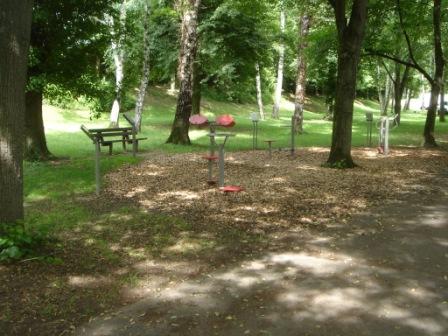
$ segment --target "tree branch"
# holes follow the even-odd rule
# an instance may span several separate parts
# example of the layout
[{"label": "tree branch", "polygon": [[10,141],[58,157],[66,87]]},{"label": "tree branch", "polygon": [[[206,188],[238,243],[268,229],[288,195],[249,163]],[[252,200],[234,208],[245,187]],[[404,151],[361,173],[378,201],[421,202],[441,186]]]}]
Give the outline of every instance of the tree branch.
[{"label": "tree branch", "polygon": [[384,61],[382,57],[381,59],[381,63],[386,71],[387,74],[393,83],[396,84],[396,82],[394,78],[390,72],[385,62]]},{"label": "tree branch", "polygon": [[[409,56],[413,64],[414,65],[409,65],[421,72],[424,77],[432,84],[433,84],[434,80],[418,63],[414,55],[409,35],[408,34],[406,28],[405,30],[403,15],[401,9],[401,2],[400,0],[396,0],[397,10],[399,18],[400,26],[400,27],[405,37],[406,42],[409,54]],[[407,64],[401,63],[402,64],[406,65]]]},{"label": "tree branch", "polygon": [[377,56],[388,59],[406,66],[412,67],[413,68],[420,72],[428,81],[432,85],[434,81],[434,80],[418,63],[414,63],[414,62],[411,58],[411,62],[407,61],[405,61],[396,56],[387,54],[385,53],[370,49],[366,49],[367,53],[365,53],[361,56]]}]

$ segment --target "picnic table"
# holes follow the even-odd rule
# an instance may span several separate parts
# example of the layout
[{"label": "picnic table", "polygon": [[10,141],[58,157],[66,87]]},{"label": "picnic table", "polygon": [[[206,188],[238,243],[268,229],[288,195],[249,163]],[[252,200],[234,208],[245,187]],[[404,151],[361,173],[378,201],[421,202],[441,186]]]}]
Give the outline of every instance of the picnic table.
[{"label": "picnic table", "polygon": [[138,150],[138,144],[140,140],[144,140],[148,138],[137,137],[137,132],[132,119],[126,118],[132,127],[99,128],[89,128],[81,124],[81,129],[92,141],[95,146],[95,165],[96,187],[97,194],[100,193],[101,176],[100,175],[100,154],[102,146],[109,148],[109,155],[113,154],[112,153],[114,143],[121,143],[124,151],[126,151],[126,144],[132,144],[133,152],[133,156],[135,157]]}]

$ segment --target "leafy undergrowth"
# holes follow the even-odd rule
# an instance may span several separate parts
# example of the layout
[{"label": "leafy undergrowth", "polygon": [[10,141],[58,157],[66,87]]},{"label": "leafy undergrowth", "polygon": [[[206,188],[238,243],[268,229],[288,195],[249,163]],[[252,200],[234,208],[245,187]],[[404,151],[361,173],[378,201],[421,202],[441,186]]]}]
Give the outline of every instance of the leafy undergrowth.
[{"label": "leafy undergrowth", "polygon": [[[274,152],[270,161],[265,151],[228,153],[226,164],[226,181],[230,184],[243,186],[246,191],[236,194],[222,194],[215,188],[207,186],[207,166],[199,154],[170,155],[151,153],[146,160],[136,166],[127,165],[107,175],[107,188],[100,197],[88,194],[78,195],[70,200],[64,209],[69,213],[72,206],[80,215],[56,234],[60,244],[54,246],[52,255],[64,262],[55,264],[37,260],[0,265],[0,328],[5,335],[68,335],[77,326],[95,316],[103,314],[146,296],[155,296],[163,289],[231,265],[262,252],[285,248],[278,240],[292,233],[308,233],[328,231],[336,225],[348,225],[351,214],[369,210],[372,206],[395,200],[405,193],[435,194],[443,192],[436,182],[438,177],[447,167],[448,155],[446,151],[407,149],[394,149],[389,157],[378,156],[374,150],[355,150],[354,158],[358,168],[347,170],[337,170],[320,167],[329,154],[326,149],[299,150],[297,157],[291,158],[286,151]],[[51,200],[43,199],[30,205],[35,211],[50,212],[54,205]]]}]

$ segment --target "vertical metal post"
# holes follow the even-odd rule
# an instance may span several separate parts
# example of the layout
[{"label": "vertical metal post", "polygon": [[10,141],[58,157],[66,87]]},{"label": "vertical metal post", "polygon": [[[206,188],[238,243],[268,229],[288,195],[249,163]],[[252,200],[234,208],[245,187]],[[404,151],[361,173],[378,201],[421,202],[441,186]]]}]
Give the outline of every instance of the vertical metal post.
[{"label": "vertical metal post", "polygon": [[253,150],[256,150],[258,147],[258,120],[253,120]]},{"label": "vertical metal post", "polygon": [[272,158],[272,141],[268,141],[269,151],[269,160],[273,159]]},{"label": "vertical metal post", "polygon": [[294,115],[291,119],[291,156],[294,157],[295,155],[295,119]]},{"label": "vertical metal post", "polygon": [[387,155],[388,155],[389,151],[389,118],[387,117],[385,117],[385,126],[384,143],[384,154]]},{"label": "vertical metal post", "polygon": [[101,190],[101,181],[100,162],[100,143],[98,139],[96,137],[95,140],[95,172],[96,190],[96,194],[99,195]]},{"label": "vertical metal post", "polygon": [[215,144],[216,146],[215,137],[215,131],[216,133],[215,125],[212,123],[210,123],[210,156],[214,156],[215,154]]},{"label": "vertical metal post", "polygon": [[222,188],[224,187],[224,145],[220,144],[218,148],[219,150],[219,162],[218,160],[219,168],[219,187]]},{"label": "vertical metal post", "polygon": [[133,156],[135,159],[138,148],[138,144],[136,138],[136,128],[134,123],[132,126],[132,134],[133,150]]}]

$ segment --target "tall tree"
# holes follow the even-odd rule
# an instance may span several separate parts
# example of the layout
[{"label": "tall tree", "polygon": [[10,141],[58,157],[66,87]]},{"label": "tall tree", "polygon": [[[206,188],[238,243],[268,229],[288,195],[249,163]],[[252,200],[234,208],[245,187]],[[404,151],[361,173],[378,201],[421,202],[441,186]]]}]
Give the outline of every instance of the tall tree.
[{"label": "tall tree", "polygon": [[[443,85],[443,76],[445,64],[441,40],[442,36],[441,25],[441,0],[432,0],[432,6],[430,2],[407,4],[403,8],[401,0],[395,0],[395,8],[398,15],[400,28],[405,40],[408,57],[403,59],[389,51],[371,50],[368,53],[392,60],[403,65],[416,69],[429,82],[431,89],[430,100],[423,134],[425,147],[432,147],[437,146],[434,135],[439,96]],[[418,57],[420,52],[427,49],[427,45],[422,45],[421,42],[427,42],[430,33],[433,52],[433,70],[429,71],[424,68],[424,59]],[[420,20],[423,15],[429,15],[430,12],[432,17],[432,26],[431,33],[425,32],[424,26],[419,26],[416,34],[420,34],[418,38],[411,38],[410,29],[415,28],[415,20]],[[427,34],[421,37],[422,32]],[[428,58],[427,52],[424,58]]]},{"label": "tall tree", "polygon": [[259,63],[257,62],[255,66],[256,76],[256,88],[257,100],[259,115],[262,120],[266,119],[265,118],[264,108],[263,104],[262,89],[262,85],[260,67]]},{"label": "tall tree", "polygon": [[278,119],[283,89],[284,68],[285,58],[285,47],[284,36],[286,25],[286,21],[285,6],[283,0],[280,0],[280,29],[281,37],[280,35],[279,55],[277,71],[277,77],[275,90],[274,97],[274,103],[273,107],[272,116],[274,119]]},{"label": "tall tree", "polygon": [[143,5],[143,40],[142,38],[143,53],[142,72],[140,81],[140,85],[135,108],[135,126],[139,131],[141,128],[141,124],[142,116],[144,101],[146,94],[148,84],[149,80],[150,70],[150,64],[149,62],[150,58],[149,35],[149,20],[150,8],[148,0],[144,0]]},{"label": "tall tree", "polygon": [[51,157],[46,141],[42,113],[43,94],[50,94],[48,88],[50,84],[55,85],[64,90],[70,91],[76,94],[85,94],[91,96],[99,95],[99,88],[98,59],[102,58],[109,40],[109,36],[103,23],[104,13],[110,11],[110,0],[85,1],[73,0],[34,0],[30,47],[30,59],[28,67],[28,79],[26,101],[25,158],[29,160],[44,160]]},{"label": "tall tree", "polygon": [[110,127],[117,127],[119,124],[119,114],[121,110],[124,73],[125,51],[125,33],[127,9],[126,6],[126,0],[122,0],[119,11],[119,17],[116,23],[113,16],[109,15],[107,21],[112,32],[111,51],[112,52],[115,70],[115,95],[110,114]]},{"label": "tall tree", "polygon": [[0,127],[0,223],[12,223],[23,218],[23,140],[25,113],[25,91],[28,53],[29,47],[32,4],[32,0],[17,1],[13,0],[1,0],[0,5]]},{"label": "tall tree", "polygon": [[303,133],[303,122],[304,116],[303,111],[305,103],[306,87],[306,73],[307,67],[306,58],[307,38],[309,33],[310,25],[310,18],[307,13],[303,13],[300,17],[299,24],[299,34],[298,57],[298,67],[296,83],[295,98],[295,109],[294,114],[297,121],[296,129],[298,133]]},{"label": "tall tree", "polygon": [[198,34],[197,36],[198,16],[198,12],[201,0],[181,0],[182,21],[181,34],[181,47],[178,72],[179,80],[179,92],[175,116],[172,127],[171,133],[166,143],[190,145],[189,130],[189,118],[191,115],[192,107],[193,68],[197,50]]},{"label": "tall tree", "polygon": [[353,112],[353,107],[356,91],[356,87],[357,71],[367,18],[367,10],[368,0],[354,0],[351,8],[349,20],[346,16],[347,0],[328,0],[334,10],[336,22],[338,41],[338,70],[336,90],[331,151],[327,163],[331,166],[340,166],[351,168],[355,166],[351,154],[352,134]]}]

